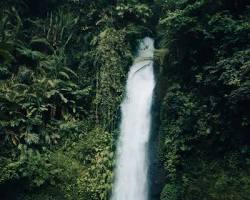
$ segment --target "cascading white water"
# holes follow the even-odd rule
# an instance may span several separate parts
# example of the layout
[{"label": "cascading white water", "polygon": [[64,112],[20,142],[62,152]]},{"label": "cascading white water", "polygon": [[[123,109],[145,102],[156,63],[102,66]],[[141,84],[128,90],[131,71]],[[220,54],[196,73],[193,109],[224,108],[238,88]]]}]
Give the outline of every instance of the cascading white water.
[{"label": "cascading white water", "polygon": [[147,179],[148,167],[148,156],[147,154],[151,123],[151,108],[153,91],[155,84],[153,69],[153,60],[154,42],[151,38],[145,37],[140,43],[137,57],[130,69],[128,76],[126,88],[126,97],[122,104],[122,114],[121,129],[118,146],[117,155],[117,163],[115,173],[115,183],[111,200],[148,200],[148,183]]}]

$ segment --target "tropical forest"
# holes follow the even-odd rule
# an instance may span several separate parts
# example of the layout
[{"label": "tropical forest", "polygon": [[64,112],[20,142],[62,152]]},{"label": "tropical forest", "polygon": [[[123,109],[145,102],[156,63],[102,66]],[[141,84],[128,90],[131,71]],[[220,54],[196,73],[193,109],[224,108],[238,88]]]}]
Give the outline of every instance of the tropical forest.
[{"label": "tropical forest", "polygon": [[0,200],[250,200],[250,0],[0,0]]}]

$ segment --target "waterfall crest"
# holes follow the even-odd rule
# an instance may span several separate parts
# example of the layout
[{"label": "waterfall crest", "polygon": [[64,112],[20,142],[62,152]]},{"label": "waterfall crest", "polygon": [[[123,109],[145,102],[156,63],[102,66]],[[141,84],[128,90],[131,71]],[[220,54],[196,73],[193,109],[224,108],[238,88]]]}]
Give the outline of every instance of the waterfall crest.
[{"label": "waterfall crest", "polygon": [[147,179],[148,167],[148,142],[150,133],[151,121],[151,108],[153,91],[155,84],[153,69],[153,62],[154,42],[151,38],[145,37],[140,43],[138,50],[138,54],[134,61],[134,63],[131,67],[128,75],[126,87],[126,96],[121,105],[122,111],[122,118],[120,128],[120,133],[117,151],[117,163],[115,173],[115,182],[111,200],[148,200],[148,183]]}]

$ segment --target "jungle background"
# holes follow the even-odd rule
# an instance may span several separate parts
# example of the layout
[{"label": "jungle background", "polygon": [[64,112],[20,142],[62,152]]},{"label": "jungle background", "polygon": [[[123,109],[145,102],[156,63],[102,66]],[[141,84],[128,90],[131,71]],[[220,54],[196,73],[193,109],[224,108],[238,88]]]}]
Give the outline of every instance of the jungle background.
[{"label": "jungle background", "polygon": [[111,194],[115,159],[116,140],[119,133],[120,111],[119,106],[124,95],[126,76],[133,59],[139,39],[148,36],[155,38],[155,73],[157,84],[154,97],[152,143],[150,179],[150,200],[250,200],[250,71],[250,2],[245,0],[75,0],[1,0],[0,5],[0,200],[108,200]]}]

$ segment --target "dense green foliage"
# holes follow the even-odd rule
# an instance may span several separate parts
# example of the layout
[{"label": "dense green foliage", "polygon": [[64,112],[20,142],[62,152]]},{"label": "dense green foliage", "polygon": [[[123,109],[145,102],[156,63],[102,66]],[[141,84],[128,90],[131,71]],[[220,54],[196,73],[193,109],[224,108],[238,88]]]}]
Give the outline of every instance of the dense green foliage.
[{"label": "dense green foliage", "polygon": [[[250,15],[245,1],[211,1],[168,1],[163,9],[163,14],[160,18],[158,27],[161,47],[168,49],[162,64],[162,75],[165,79],[160,84],[162,97],[160,139],[161,146],[160,157],[166,170],[168,183],[163,190],[162,199],[178,199],[199,200],[203,199],[216,200],[229,200],[249,199],[250,183],[250,162],[249,158],[250,152],[250,139],[249,134],[250,116],[247,109],[250,105],[250,76],[249,71],[250,51]],[[166,83],[167,89],[163,88]]]},{"label": "dense green foliage", "polygon": [[250,141],[249,132],[250,118],[248,108],[250,104],[250,4],[243,0],[110,0],[62,0],[46,0],[42,1],[30,0],[5,0],[0,3],[0,198],[4,200],[64,200],[108,200],[112,189],[115,143],[117,137],[120,114],[119,105],[123,97],[126,74],[133,58],[138,39],[148,35],[156,38],[156,77],[157,81],[156,96],[159,113],[158,128],[158,152],[155,156],[160,163],[161,177],[153,176],[152,184],[160,179],[165,183],[160,185],[162,192],[158,194],[153,193],[152,199],[171,200],[240,200],[250,199]]},{"label": "dense green foliage", "polygon": [[134,1],[128,3],[121,1],[117,3],[105,1],[53,1],[47,0],[41,3],[34,1],[22,1],[9,0],[1,2],[0,41],[0,169],[0,193],[1,199],[89,199],[97,200],[109,198],[113,178],[112,171],[114,164],[114,143],[117,133],[117,125],[119,121],[119,105],[122,100],[125,77],[132,59],[132,54],[137,38],[142,37],[141,30],[146,29],[147,20],[152,13],[151,9],[147,4]]}]

